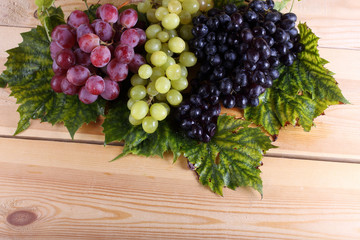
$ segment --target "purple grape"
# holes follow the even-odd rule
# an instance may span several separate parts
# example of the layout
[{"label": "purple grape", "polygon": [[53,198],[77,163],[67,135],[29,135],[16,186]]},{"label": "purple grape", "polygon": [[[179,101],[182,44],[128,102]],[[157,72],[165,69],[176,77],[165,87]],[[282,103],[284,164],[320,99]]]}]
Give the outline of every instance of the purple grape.
[{"label": "purple grape", "polygon": [[107,66],[107,72],[111,80],[118,82],[126,79],[128,75],[128,66],[129,65],[120,63],[115,59],[114,59],[110,61],[110,62]]},{"label": "purple grape", "polygon": [[61,48],[72,48],[75,44],[76,40],[75,35],[72,31],[69,25],[63,24],[64,25],[59,25],[54,28],[51,34],[51,36],[52,40],[56,42]]},{"label": "purple grape", "polygon": [[80,49],[84,52],[87,53],[91,53],[91,52],[95,47],[100,46],[100,39],[97,35],[90,33],[83,35],[78,41]]},{"label": "purple grape", "polygon": [[96,101],[98,97],[98,95],[94,95],[90,93],[86,90],[85,86],[84,86],[80,89],[79,93],[78,98],[79,96],[79,100],[85,104],[90,104]]},{"label": "purple grape", "polygon": [[93,33],[93,34],[95,33],[93,28],[92,25],[88,24],[89,23],[85,23],[81,25],[76,29],[77,39],[78,42],[80,38],[84,35],[89,33]]},{"label": "purple grape", "polygon": [[86,82],[85,87],[87,91],[91,94],[95,95],[99,95],[104,92],[105,88],[105,82],[103,78],[99,76],[95,75],[90,77],[89,77]]},{"label": "purple grape", "polygon": [[97,14],[99,19],[99,16],[103,21],[111,23],[114,23],[118,21],[118,17],[119,17],[117,8],[114,5],[110,4],[105,4],[101,6],[97,9]]},{"label": "purple grape", "polygon": [[97,46],[97,47],[93,49],[90,55],[90,59],[92,64],[96,67],[100,68],[105,66],[110,62],[111,58],[111,53],[109,49],[105,46]]},{"label": "purple grape", "polygon": [[74,53],[76,57],[76,63],[80,65],[87,66],[91,65],[90,54],[88,53],[83,52],[80,48],[76,48],[78,49],[74,50]]},{"label": "purple grape", "polygon": [[84,24],[89,24],[89,19],[86,14],[82,11],[78,10],[76,10],[72,12],[68,18],[67,23],[67,24],[76,29],[77,28],[81,25]]},{"label": "purple grape", "polygon": [[52,68],[54,72],[54,73],[56,76],[65,75],[67,71],[66,69],[63,69],[59,67],[56,63],[56,61],[53,61]]},{"label": "purple grape", "polygon": [[146,61],[144,57],[140,54],[135,54],[132,60],[128,65],[129,70],[133,73],[135,74],[138,73],[138,69],[139,69],[141,65],[146,64]]},{"label": "purple grape", "polygon": [[133,9],[129,8],[131,9],[127,9],[120,13],[118,21],[118,23],[127,28],[131,28],[135,26],[138,20],[138,16],[137,12]]},{"label": "purple grape", "polygon": [[63,49],[57,54],[56,59],[56,63],[60,68],[64,69],[68,69],[72,66],[75,65],[76,59],[76,58],[73,52],[69,49]]},{"label": "purple grape", "polygon": [[68,95],[76,95],[78,92],[78,87],[72,84],[68,81],[66,77],[65,76],[62,80],[61,84],[61,88],[62,92]]},{"label": "purple grape", "polygon": [[61,75],[59,76],[55,76],[52,78],[50,83],[51,87],[55,92],[60,93],[62,92],[61,84],[62,84],[63,79],[66,79],[66,76],[65,75]]},{"label": "purple grape", "polygon": [[60,52],[63,48],[58,45],[55,41],[52,41],[50,44],[50,48],[51,58],[54,60],[56,57],[59,51]]},{"label": "purple grape", "polygon": [[117,46],[115,50],[115,56],[118,62],[121,63],[128,64],[133,60],[134,56],[135,53],[133,48],[128,45],[122,44],[121,44]]},{"label": "purple grape", "polygon": [[76,86],[81,86],[85,84],[87,80],[90,76],[90,72],[88,68],[85,67],[80,65],[75,65],[77,66],[72,67],[67,71],[67,75],[66,76],[69,82]]},{"label": "purple grape", "polygon": [[98,35],[98,36],[102,41],[107,42],[112,40],[114,33],[112,28],[110,24],[104,21],[100,20],[93,23],[93,24],[95,31],[96,35]]},{"label": "purple grape", "polygon": [[120,39],[121,44],[125,44],[130,46],[134,48],[139,44],[140,38],[138,31],[135,29],[128,29],[124,31],[121,36],[121,41]]},{"label": "purple grape", "polygon": [[118,83],[107,78],[104,79],[105,83],[105,89],[101,96],[102,97],[107,100],[113,100],[117,98],[119,96],[120,90]]}]

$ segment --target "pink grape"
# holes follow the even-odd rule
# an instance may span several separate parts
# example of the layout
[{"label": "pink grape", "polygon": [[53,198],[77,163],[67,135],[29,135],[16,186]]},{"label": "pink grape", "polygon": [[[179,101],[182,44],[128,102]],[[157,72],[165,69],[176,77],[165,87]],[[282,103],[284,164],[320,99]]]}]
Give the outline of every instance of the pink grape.
[{"label": "pink grape", "polygon": [[91,24],[86,23],[81,25],[76,29],[77,38],[78,42],[80,38],[84,35],[90,33],[95,33],[93,28]]},{"label": "pink grape", "polygon": [[83,52],[80,48],[78,48],[74,50],[74,53],[76,57],[76,63],[80,65],[87,66],[91,65],[90,54],[88,53]]},{"label": "pink grape", "polygon": [[91,53],[90,56],[91,63],[96,67],[100,68],[106,66],[109,62],[111,59],[111,53],[109,49],[105,46],[99,46],[95,48],[94,48]]},{"label": "pink grape", "polygon": [[114,33],[112,28],[110,24],[104,21],[100,20],[101,21],[97,21],[93,24],[95,31],[96,35],[98,35],[101,40],[105,42],[111,41],[111,40],[113,37]]},{"label": "pink grape", "polygon": [[64,78],[65,80],[66,78],[66,76],[64,75],[58,75],[60,76],[55,76],[52,78],[50,83],[51,87],[55,92],[60,93],[62,92],[61,84]]},{"label": "pink grape", "polygon": [[134,55],[135,53],[133,48],[129,46],[124,44],[121,44],[117,46],[115,50],[115,56],[118,62],[120,63],[129,64],[132,60],[134,57]]},{"label": "pink grape", "polygon": [[106,22],[113,23],[115,23],[118,19],[118,11],[116,7],[114,5],[110,4],[104,4],[98,8],[99,15],[102,20]]},{"label": "pink grape", "polygon": [[75,35],[72,31],[70,27],[70,26],[63,24],[64,25],[59,25],[54,28],[51,34],[51,36],[52,40],[56,42],[60,47],[65,48],[72,48],[75,44],[76,40]]},{"label": "pink grape", "polygon": [[72,66],[75,65],[76,59],[75,55],[72,50],[68,49],[62,49],[57,55],[55,61],[56,59],[56,63],[60,68],[64,69],[68,69]]},{"label": "pink grape", "polygon": [[119,63],[116,59],[112,59],[114,60],[111,60],[107,67],[107,72],[111,80],[118,82],[126,79],[128,75],[128,65],[126,64]]},{"label": "pink grape", "polygon": [[88,68],[85,67],[80,65],[75,65],[77,66],[72,67],[67,71],[67,75],[66,76],[68,81],[74,85],[77,86],[81,86],[85,84],[87,80],[90,76],[90,72]]},{"label": "pink grape", "polygon": [[61,51],[63,48],[58,45],[55,41],[52,41],[50,44],[50,48],[51,58],[54,60],[59,51]]},{"label": "pink grape", "polygon": [[129,70],[133,73],[138,73],[138,69],[139,69],[141,65],[146,64],[146,61],[144,57],[140,54],[135,54],[133,59],[128,65]]},{"label": "pink grape", "polygon": [[135,29],[128,29],[124,31],[121,36],[121,44],[126,44],[134,48],[137,46],[140,40],[140,37],[138,31]]},{"label": "pink grape", "polygon": [[85,87],[88,92],[94,95],[99,95],[104,92],[105,88],[105,82],[103,78],[99,76],[95,75],[90,77],[89,77],[87,81],[86,82]]},{"label": "pink grape", "polygon": [[146,34],[144,30],[140,28],[136,28],[134,29],[138,32],[139,36],[139,41],[138,45],[140,46],[144,44],[145,44],[146,40],[147,39]]},{"label": "pink grape", "polygon": [[129,8],[131,9],[127,9],[120,13],[119,20],[118,18],[118,23],[127,28],[131,28],[135,26],[138,20],[138,16],[137,12],[133,9]]},{"label": "pink grape", "polygon": [[89,19],[87,15],[82,11],[78,10],[76,10],[72,12],[68,18],[67,23],[69,25],[74,28],[78,28],[80,25],[85,24],[89,24]]},{"label": "pink grape", "polygon": [[67,71],[68,70],[60,68],[56,63],[56,61],[53,61],[52,67],[53,71],[56,76],[65,75]]},{"label": "pink grape", "polygon": [[100,95],[106,100],[112,100],[116,99],[119,95],[120,91],[120,88],[117,82],[110,80],[107,78],[104,79],[105,83],[105,91]]},{"label": "pink grape", "polygon": [[85,104],[90,104],[96,101],[98,97],[98,95],[94,95],[90,93],[86,90],[85,86],[84,86],[80,89],[79,93],[78,98],[79,96],[79,100]]},{"label": "pink grape", "polygon": [[89,53],[96,47],[100,45],[100,39],[97,35],[90,33],[83,35],[78,41],[80,49],[84,52]]},{"label": "pink grape", "polygon": [[72,84],[68,81],[66,77],[65,76],[62,80],[61,85],[62,92],[68,95],[76,95],[78,91],[78,87]]}]

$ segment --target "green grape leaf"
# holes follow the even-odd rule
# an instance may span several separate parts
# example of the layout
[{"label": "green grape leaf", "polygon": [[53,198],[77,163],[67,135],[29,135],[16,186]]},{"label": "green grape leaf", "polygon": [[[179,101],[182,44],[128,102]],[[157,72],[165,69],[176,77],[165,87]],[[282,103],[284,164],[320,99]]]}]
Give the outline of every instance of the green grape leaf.
[{"label": "green grape leaf", "polygon": [[280,77],[274,83],[272,88],[267,90],[260,98],[260,102],[259,106],[255,107],[246,108],[244,112],[246,119],[264,127],[271,135],[277,135],[280,128],[288,124],[296,125],[297,124],[301,125],[305,131],[309,131],[313,125],[313,121],[317,116],[321,115],[328,106],[343,103],[349,103],[342,94],[333,76],[333,73],[324,67],[327,61],[319,56],[318,47],[318,38],[306,24],[299,24],[300,35],[301,42],[305,45],[305,49],[291,67],[283,66],[279,67]]},{"label": "green grape leaf", "polygon": [[35,0],[35,4],[37,5],[39,9],[43,10],[48,8],[56,1],[54,0]]},{"label": "green grape leaf", "polygon": [[7,51],[9,55],[8,59],[5,65],[7,68],[0,76],[0,82],[6,82],[11,90],[11,95],[15,97],[19,106],[18,111],[20,114],[20,119],[15,135],[30,127],[30,119],[40,119],[44,122],[48,122],[54,124],[63,121],[73,139],[75,133],[84,123],[88,123],[96,120],[98,116],[104,114],[105,101],[99,100],[92,104],[88,105],[84,104],[79,101],[77,96],[71,96],[55,93],[50,86],[50,82],[53,75],[52,66],[52,60],[50,56],[49,45],[50,43],[47,38],[45,27],[38,26],[29,32],[22,33],[23,41],[18,47]]},{"label": "green grape leaf", "polygon": [[[90,22],[93,22],[94,19],[96,19],[96,13],[97,9],[102,5],[99,4],[93,4],[95,5],[91,5],[88,9],[84,11],[87,15],[89,18]],[[87,4],[86,1],[85,3]]]},{"label": "green grape leaf", "polygon": [[189,161],[195,165],[195,170],[199,175],[200,182],[216,193],[222,195],[222,189],[226,186],[233,190],[237,187],[244,186],[252,187],[262,194],[262,182],[260,176],[260,171],[258,168],[264,152],[273,147],[269,138],[258,128],[248,128],[249,122],[229,116],[224,115],[219,117],[218,122],[218,130],[213,139],[208,143],[199,143],[184,136],[178,130],[178,126],[172,124],[171,118],[160,122],[158,129],[154,134],[147,134],[143,131],[141,126],[132,126],[128,121],[129,111],[125,104],[119,102],[111,106],[103,125],[105,136],[105,142],[120,141],[125,140],[123,152],[115,159],[131,154],[146,156],[158,156],[163,157],[164,152],[173,151],[175,162],[182,153]]},{"label": "green grape leaf", "polygon": [[[284,9],[288,4],[291,0],[283,0],[275,2],[274,9],[280,11]],[[294,3],[295,0],[292,0],[292,4],[290,10],[291,11],[293,7]],[[302,0],[297,0],[300,1]]]},{"label": "green grape leaf", "polygon": [[244,0],[217,0],[215,1],[214,2],[214,7],[218,8],[222,8],[224,6],[228,4],[235,4],[236,6],[240,6],[247,5],[246,1]]}]

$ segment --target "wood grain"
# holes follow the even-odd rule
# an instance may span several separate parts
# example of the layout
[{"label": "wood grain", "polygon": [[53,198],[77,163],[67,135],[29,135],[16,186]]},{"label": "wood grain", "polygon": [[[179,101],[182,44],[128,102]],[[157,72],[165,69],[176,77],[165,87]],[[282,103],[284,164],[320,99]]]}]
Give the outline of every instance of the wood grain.
[{"label": "wood grain", "polygon": [[[182,159],[173,166],[169,158],[164,160],[157,158],[149,159],[131,156],[110,164],[106,161],[117,154],[118,147],[105,148],[96,145],[8,139],[0,139],[0,141],[11,141],[7,145],[7,149],[1,149],[2,154],[0,173],[0,236],[11,238],[40,239],[115,239],[256,239],[360,239],[360,186],[353,182],[360,182],[360,165],[356,164],[320,162],[291,159],[265,158],[263,167],[264,197],[261,201],[259,194],[247,189],[241,189],[237,191],[225,190],[225,198],[217,197],[199,184]],[[32,212],[37,216],[34,222],[24,226],[14,226],[5,221],[8,215],[18,211]]]}]

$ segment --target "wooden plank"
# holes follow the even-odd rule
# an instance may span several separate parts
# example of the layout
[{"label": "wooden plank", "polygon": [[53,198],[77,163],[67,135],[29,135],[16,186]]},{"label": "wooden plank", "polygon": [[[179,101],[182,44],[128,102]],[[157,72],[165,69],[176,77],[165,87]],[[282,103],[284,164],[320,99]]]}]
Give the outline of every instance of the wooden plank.
[{"label": "wooden plank", "polygon": [[[360,8],[360,4],[358,1],[326,0],[308,1],[295,2],[293,11],[298,15],[298,19],[303,22],[307,22],[318,36],[321,37],[320,45],[324,47],[360,49],[360,17],[358,13]],[[10,0],[0,2],[0,25],[9,26],[32,27],[39,24],[38,20],[34,18],[34,14],[36,7],[33,0]],[[75,9],[85,9],[84,3],[79,0],[75,1],[65,0],[57,0],[55,4],[62,7],[66,16]],[[102,0],[101,3],[112,3],[118,6],[125,0]],[[99,0],[88,0],[89,4],[96,3]]]},{"label": "wooden plank", "polygon": [[[360,239],[360,186],[359,164],[321,162],[291,159],[265,158],[262,175],[264,182],[264,197],[261,201],[259,194],[244,188],[235,191],[225,190],[224,198],[214,195],[207,189],[199,185],[194,174],[187,169],[184,159],[173,165],[170,158],[165,159],[130,156],[112,163],[107,161],[118,153],[118,147],[109,147],[105,149],[96,145],[61,143],[8,139],[0,139],[1,164],[0,173],[0,234],[1,238],[60,239],[111,239],[115,238],[130,239],[274,239]],[[22,216],[29,216],[29,212],[35,214],[36,220],[25,226],[16,226],[13,224],[27,224],[26,219],[21,222],[17,219],[8,216],[15,212]]]}]

